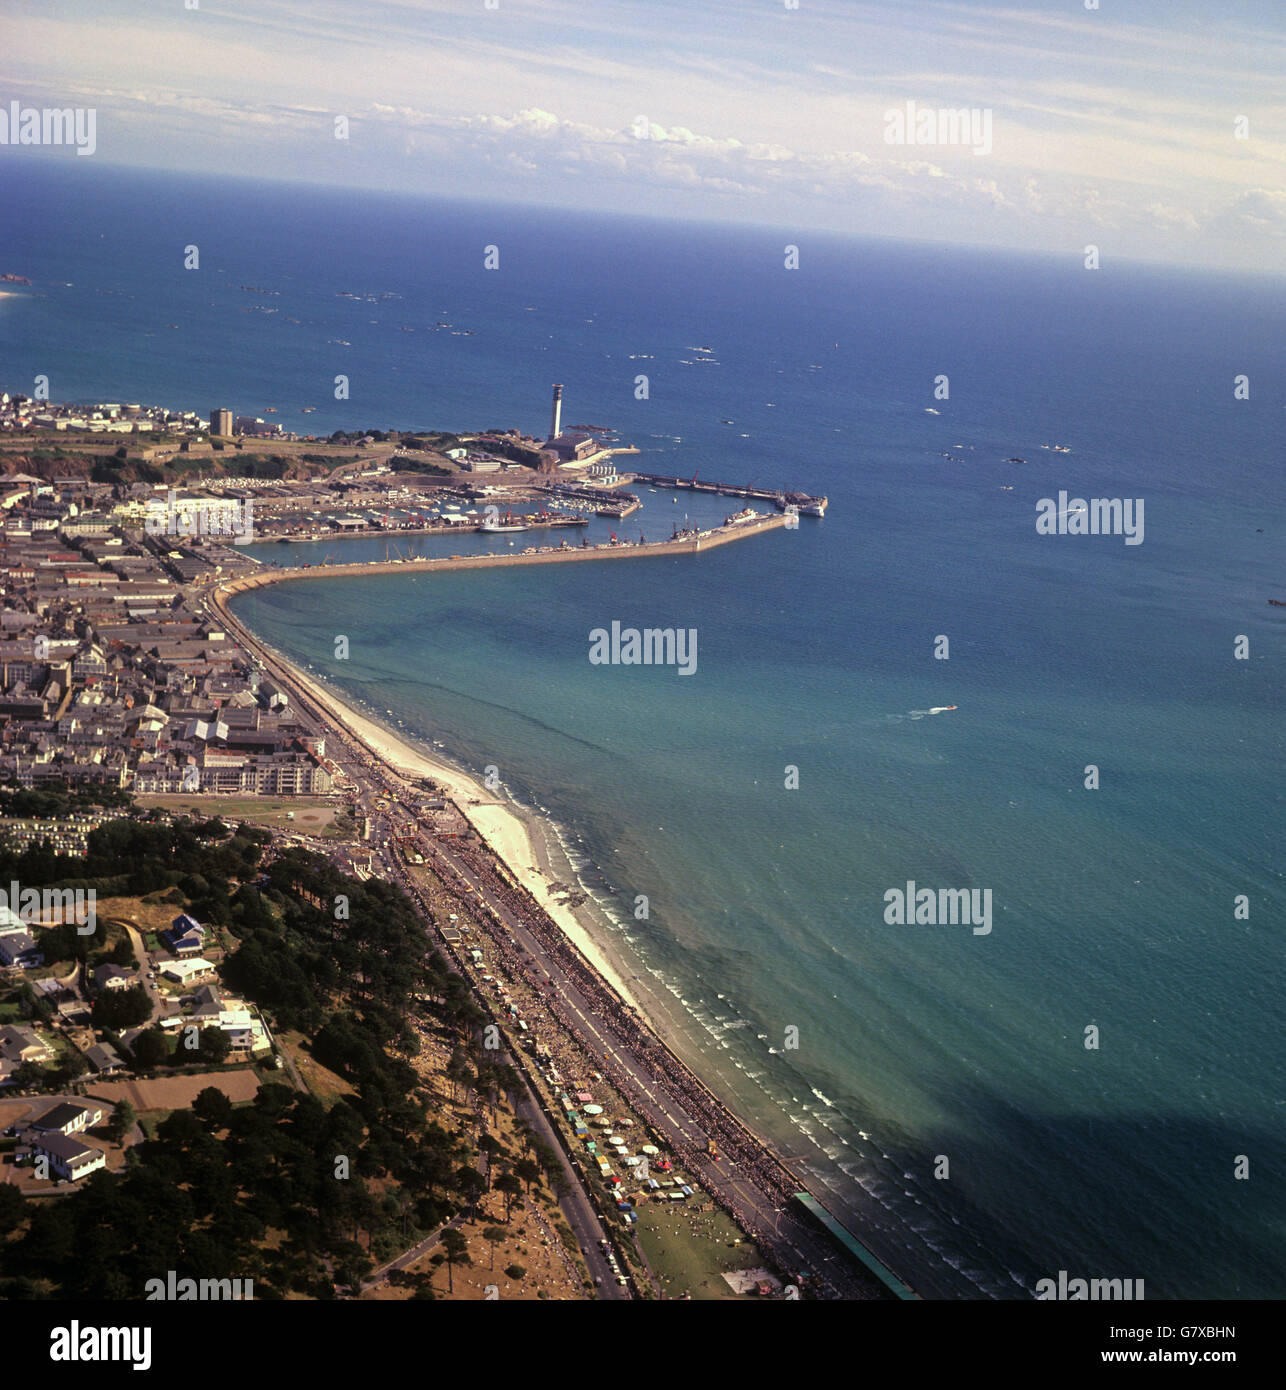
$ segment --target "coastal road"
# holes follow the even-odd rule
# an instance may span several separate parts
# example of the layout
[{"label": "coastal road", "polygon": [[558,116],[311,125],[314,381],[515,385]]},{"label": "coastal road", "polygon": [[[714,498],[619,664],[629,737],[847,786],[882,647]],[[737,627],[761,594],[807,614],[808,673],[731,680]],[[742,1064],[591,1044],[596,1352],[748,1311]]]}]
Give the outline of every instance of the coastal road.
[{"label": "coastal road", "polygon": [[608,1237],[580,1178],[572,1167],[543,1107],[533,1098],[518,1102],[515,1108],[520,1117],[527,1119],[533,1130],[558,1155],[563,1172],[565,1189],[559,1200],[561,1208],[586,1262],[598,1299],[610,1301],[629,1300],[629,1290],[618,1285],[600,1243]]},{"label": "coastal road", "polygon": [[[515,1111],[519,1117],[527,1120],[533,1130],[558,1157],[564,1178],[564,1190],[559,1199],[559,1204],[582,1253],[599,1298],[610,1301],[630,1299],[629,1289],[619,1286],[602,1247],[611,1234],[603,1224],[580,1177],[570,1163],[563,1144],[548,1115],[528,1082],[526,1087],[527,1097],[516,1102]],[[397,881],[431,921],[431,908],[418,884],[406,871],[405,866],[394,855],[389,870],[389,878]],[[520,1076],[525,1069],[520,1060],[507,1053],[500,1059],[512,1065],[517,1061]],[[490,1004],[483,998],[483,1007],[490,1013]]]},{"label": "coastal road", "polygon": [[512,939],[536,965],[547,993],[558,1000],[583,1044],[623,1088],[640,1114],[660,1133],[669,1137],[671,1147],[686,1155],[685,1165],[697,1173],[708,1188],[720,1188],[743,1226],[770,1247],[786,1268],[814,1273],[835,1297],[859,1298],[871,1296],[865,1280],[854,1280],[831,1246],[800,1220],[778,1194],[767,1192],[746,1177],[737,1175],[726,1157],[719,1165],[703,1156],[709,1133],[682,1095],[645,1059],[639,1058],[598,1006],[581,992],[516,912],[487,892],[488,886],[468,862],[445,846],[423,838],[420,845],[491,907]]}]

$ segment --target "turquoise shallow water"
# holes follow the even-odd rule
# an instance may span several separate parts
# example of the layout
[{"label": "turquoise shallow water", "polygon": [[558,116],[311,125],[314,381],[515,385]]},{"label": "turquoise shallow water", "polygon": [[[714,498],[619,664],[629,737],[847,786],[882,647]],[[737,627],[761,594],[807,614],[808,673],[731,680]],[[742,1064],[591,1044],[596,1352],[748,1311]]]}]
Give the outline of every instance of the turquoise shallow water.
[{"label": "turquoise shallow water", "polygon": [[[13,386],[44,361],[65,394],[246,410],[314,404],[316,426],[510,424],[539,429],[551,380],[568,382],[568,420],[615,424],[655,468],[828,492],[828,517],[694,558],[282,585],[245,598],[237,611],[265,638],[477,771],[494,763],[513,794],[557,823],[658,1008],[699,1067],[811,1174],[888,1260],[931,1293],[1016,1296],[1055,1274],[1144,1279],[1149,1297],[1279,1296],[1283,1280],[1282,681],[1282,519],[1277,440],[1285,401],[1274,373],[1285,305],[1280,284],[1124,269],[1106,273],[943,249],[810,241],[797,278],[780,269],[780,234],[377,201],[358,216],[319,197],[153,189],[154,219],[132,239],[120,235],[105,188],[100,223],[65,218],[72,196],[51,178],[24,191],[47,235],[8,243],[4,257],[40,283],[0,308],[0,379]],[[590,665],[588,630],[613,622],[698,629],[698,672]],[[1146,541],[1036,535],[1035,503],[1065,487],[1075,495],[1145,498]],[[993,891],[994,931],[885,924],[883,893],[906,882]],[[164,244],[195,216],[216,251],[198,283],[158,271]],[[625,531],[664,535],[675,516],[736,505],[650,493]],[[280,290],[278,316],[245,313],[240,283]],[[472,249],[502,236],[507,275],[484,277]],[[342,365],[360,387],[348,403],[327,402],[327,384]],[[926,414],[937,373],[950,375],[952,399]],[[355,307],[340,289],[400,294]],[[1252,401],[1233,403],[1236,371],[1251,374]],[[427,330],[439,317],[475,332],[469,339]],[[650,897],[649,922],[628,915],[635,893]],[[351,660],[331,660],[336,633],[350,635]],[[650,399],[634,399],[637,372],[650,374]],[[1239,1154],[1250,1157],[1250,1182],[1232,1180]],[[720,365],[686,365],[707,344]]]},{"label": "turquoise shallow water", "polygon": [[[316,582],[271,589],[242,603],[242,614],[263,634],[413,729],[431,729],[473,770],[494,763],[520,800],[542,806],[569,831],[588,883],[605,897],[668,1017],[759,1122],[831,1184],[834,1200],[881,1222],[884,1253],[913,1268],[936,1253],[989,1293],[1011,1291],[1058,1228],[1063,1263],[1148,1261],[1149,1289],[1210,1292],[1211,1259],[1225,1278],[1246,1279],[1246,1221],[1223,1169],[1252,1146],[1272,1165],[1279,1109],[1270,1090],[1280,958],[1269,921],[1281,888],[1272,868],[1247,864],[1273,844],[1258,810],[1277,795],[1260,747],[1247,746],[1240,709],[1113,691],[1012,689],[1012,667],[966,669],[889,674],[892,654],[870,633],[872,671],[810,662],[790,607],[740,602],[776,564],[806,564],[811,537],[780,534],[685,562],[569,568],[528,587],[520,573]],[[640,623],[692,619],[703,641],[698,675],[587,665],[587,611]],[[882,893],[910,878],[921,884],[991,887],[996,920],[987,938],[960,927],[887,927]],[[360,635],[344,669],[324,660],[337,630]],[[1175,1206],[1192,1184],[1205,1192],[1200,1226]],[[1104,772],[1102,791],[1080,786],[1087,745]],[[1252,923],[1232,921],[1231,885],[1252,896]],[[1199,764],[1175,766],[1175,741],[1201,748]],[[937,1153],[952,1159],[950,1185],[929,1178]],[[1091,1022],[1102,1030],[1100,1051],[1086,1052],[1081,1033]],[[962,706],[954,715],[911,716],[941,700]],[[650,897],[650,922],[630,918],[635,893]],[[784,1052],[784,1030],[800,1028],[799,1052]],[[784,789],[786,763],[800,768],[799,790]]]}]

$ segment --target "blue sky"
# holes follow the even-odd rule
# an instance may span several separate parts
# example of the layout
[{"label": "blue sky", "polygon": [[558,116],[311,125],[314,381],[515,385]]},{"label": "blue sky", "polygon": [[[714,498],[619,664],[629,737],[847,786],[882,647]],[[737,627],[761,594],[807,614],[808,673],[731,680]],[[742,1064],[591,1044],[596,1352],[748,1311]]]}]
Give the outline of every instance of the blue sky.
[{"label": "blue sky", "polygon": [[[99,161],[487,199],[654,214],[1013,247],[1077,256],[1092,242],[1110,257],[1286,271],[1286,7],[1281,0],[1098,0],[1024,0],[1010,4],[893,0],[652,0],[454,0],[195,0],[117,0],[3,0],[0,102],[95,108]],[[921,125],[930,143],[890,144],[890,115],[914,101],[918,113],[968,109],[990,122],[986,149]],[[69,158],[69,150],[3,150],[0,157]],[[348,140],[333,138],[338,115],[350,121]]]}]

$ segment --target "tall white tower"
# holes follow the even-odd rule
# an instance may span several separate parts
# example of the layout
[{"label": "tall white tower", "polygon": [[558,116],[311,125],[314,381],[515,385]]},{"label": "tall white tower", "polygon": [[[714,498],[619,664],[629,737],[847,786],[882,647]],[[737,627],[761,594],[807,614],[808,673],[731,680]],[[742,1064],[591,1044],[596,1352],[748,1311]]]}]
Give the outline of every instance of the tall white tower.
[{"label": "tall white tower", "polygon": [[557,438],[561,431],[561,412],[563,388],[563,384],[554,384],[553,388],[550,439]]}]

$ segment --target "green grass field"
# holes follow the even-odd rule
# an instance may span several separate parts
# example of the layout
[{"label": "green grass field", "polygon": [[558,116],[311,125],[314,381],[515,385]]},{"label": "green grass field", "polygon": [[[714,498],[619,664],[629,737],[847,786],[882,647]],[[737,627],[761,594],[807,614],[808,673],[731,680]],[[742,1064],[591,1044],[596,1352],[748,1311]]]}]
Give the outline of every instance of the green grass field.
[{"label": "green grass field", "polygon": [[234,797],[208,796],[196,797],[181,794],[138,797],[139,804],[149,808],[154,807],[203,819],[217,816],[226,822],[245,821],[259,826],[333,838],[349,838],[355,833],[345,807],[316,798]]},{"label": "green grass field", "polygon": [[691,1199],[685,1203],[645,1201],[637,1208],[639,1220],[636,1230],[642,1250],[661,1281],[666,1298],[678,1298],[688,1292],[693,1300],[739,1300],[721,1276],[724,1271],[751,1269],[763,1263],[755,1246],[746,1240],[734,1247],[741,1234],[727,1215],[707,1200]]}]

